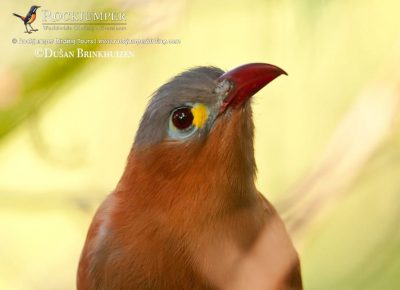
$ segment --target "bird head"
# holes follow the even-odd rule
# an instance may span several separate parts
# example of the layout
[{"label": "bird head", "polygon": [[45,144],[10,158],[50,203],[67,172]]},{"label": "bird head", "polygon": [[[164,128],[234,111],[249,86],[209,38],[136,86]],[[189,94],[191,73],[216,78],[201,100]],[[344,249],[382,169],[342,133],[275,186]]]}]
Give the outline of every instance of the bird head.
[{"label": "bird head", "polygon": [[31,5],[30,12],[32,13],[36,13],[37,9],[41,7],[42,6],[33,5],[32,7]]},{"label": "bird head", "polygon": [[251,63],[236,68],[227,72],[215,67],[197,67],[184,72],[163,85],[154,93],[142,118],[134,143],[127,167],[136,168],[140,166],[136,173],[151,175],[153,184],[166,184],[170,180],[180,180],[185,184],[185,176],[196,179],[196,184],[207,182],[233,186],[237,188],[241,186],[254,186],[255,164],[253,146],[253,125],[250,98],[267,84],[282,74],[286,74],[283,70],[273,65],[261,63]]},{"label": "bird head", "polygon": [[281,69],[273,65],[261,63],[251,63],[236,68],[225,73],[221,69],[214,67],[197,67],[189,70],[177,76],[159,88],[154,94],[142,119],[135,141],[135,147],[144,148],[157,144],[167,144],[178,147],[193,143],[205,141],[219,126],[224,132],[229,128],[228,124],[234,115],[241,115],[242,123],[247,123],[251,118],[251,113],[249,101],[253,95],[278,76],[286,73]]}]

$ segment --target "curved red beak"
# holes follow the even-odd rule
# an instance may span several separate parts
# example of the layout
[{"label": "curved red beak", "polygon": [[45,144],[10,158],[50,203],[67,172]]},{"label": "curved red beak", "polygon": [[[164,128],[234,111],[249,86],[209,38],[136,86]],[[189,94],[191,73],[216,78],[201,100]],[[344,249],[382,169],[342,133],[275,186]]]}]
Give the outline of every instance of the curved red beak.
[{"label": "curved red beak", "polygon": [[220,113],[223,113],[228,107],[237,108],[241,106],[266,85],[282,74],[288,75],[285,71],[278,67],[270,64],[260,63],[250,63],[238,67],[225,73],[217,80],[220,90],[226,90],[226,96],[220,108]]}]

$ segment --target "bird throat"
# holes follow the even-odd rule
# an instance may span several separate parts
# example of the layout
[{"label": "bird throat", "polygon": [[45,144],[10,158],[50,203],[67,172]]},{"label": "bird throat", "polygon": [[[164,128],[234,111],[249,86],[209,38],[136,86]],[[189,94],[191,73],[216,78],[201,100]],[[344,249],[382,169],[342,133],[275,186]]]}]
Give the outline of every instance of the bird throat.
[{"label": "bird throat", "polygon": [[[180,143],[166,142],[142,148],[132,148],[125,171],[118,185],[117,191],[123,192],[127,197],[150,207],[161,207],[166,211],[180,208],[179,204],[194,205],[198,204],[197,199],[209,203],[209,212],[221,211],[246,205],[256,199],[256,191],[254,183],[256,168],[254,157],[253,140],[253,125],[250,108],[241,110],[234,110],[226,116],[222,116],[215,124],[208,137],[201,141],[194,140],[190,142]],[[207,208],[202,205],[202,209]]]}]

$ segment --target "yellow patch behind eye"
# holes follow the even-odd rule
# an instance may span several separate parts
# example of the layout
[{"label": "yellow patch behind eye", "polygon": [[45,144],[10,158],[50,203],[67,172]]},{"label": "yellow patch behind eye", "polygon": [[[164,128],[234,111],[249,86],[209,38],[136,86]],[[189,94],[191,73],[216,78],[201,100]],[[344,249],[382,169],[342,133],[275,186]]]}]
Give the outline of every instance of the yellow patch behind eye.
[{"label": "yellow patch behind eye", "polygon": [[192,124],[198,128],[202,128],[205,124],[207,120],[208,116],[208,110],[206,106],[200,103],[197,103],[191,110],[194,118]]}]

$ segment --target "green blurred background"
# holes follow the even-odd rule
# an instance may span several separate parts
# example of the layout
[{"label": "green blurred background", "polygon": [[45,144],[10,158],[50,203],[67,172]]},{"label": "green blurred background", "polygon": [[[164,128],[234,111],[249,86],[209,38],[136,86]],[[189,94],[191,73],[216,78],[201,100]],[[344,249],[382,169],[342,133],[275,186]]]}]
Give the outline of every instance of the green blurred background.
[{"label": "green blurred background", "polygon": [[[301,256],[305,288],[311,290],[400,289],[400,126],[399,115],[400,93],[400,2],[395,0],[331,0],[171,1],[60,1],[2,1],[0,29],[2,33],[0,63],[0,289],[10,290],[47,289],[74,289],[76,268],[89,223],[98,204],[115,186],[121,174],[141,116],[151,93],[172,76],[192,66],[212,65],[227,69],[249,62],[267,62],[280,66],[289,73],[289,77],[281,77],[257,94],[253,102],[256,130],[256,158],[258,165],[258,188],[275,204],[287,223]],[[132,49],[136,55],[129,59],[41,59],[34,56],[35,46],[12,44],[12,38],[147,38],[180,39],[181,44],[115,46],[79,46],[90,49]],[[117,32],[67,32],[43,31],[40,18],[32,25],[40,31],[27,36],[21,21],[10,14],[16,12],[24,15],[33,3],[50,10],[122,10],[128,13],[127,31]]]}]

